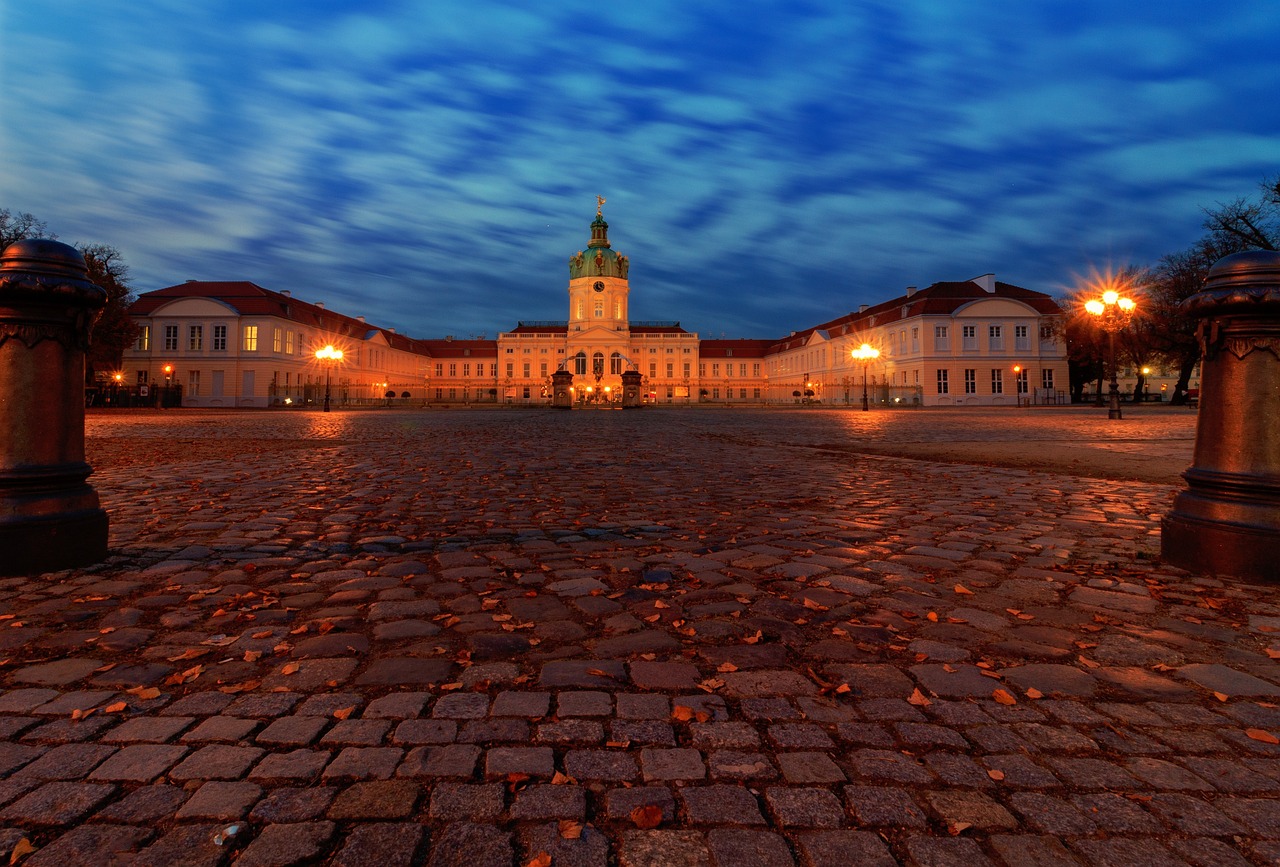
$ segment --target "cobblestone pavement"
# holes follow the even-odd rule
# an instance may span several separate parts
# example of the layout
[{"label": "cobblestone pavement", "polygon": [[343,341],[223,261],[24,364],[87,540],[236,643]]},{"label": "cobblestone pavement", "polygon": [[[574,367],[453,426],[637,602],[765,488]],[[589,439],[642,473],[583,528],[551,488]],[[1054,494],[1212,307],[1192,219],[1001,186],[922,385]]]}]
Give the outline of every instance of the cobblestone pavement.
[{"label": "cobblestone pavement", "polygon": [[1183,469],[1190,457],[1192,414],[1135,413],[1118,424],[1085,410],[1009,411],[972,413],[803,411],[173,413],[90,417],[88,452],[111,523],[112,558],[97,568],[0,581],[0,855],[31,865],[523,865],[1260,864],[1280,861],[1280,611],[1275,589],[1188,575],[1158,563],[1158,524],[1177,486],[863,454],[862,445],[987,439],[995,453],[1026,441],[1134,449]]}]

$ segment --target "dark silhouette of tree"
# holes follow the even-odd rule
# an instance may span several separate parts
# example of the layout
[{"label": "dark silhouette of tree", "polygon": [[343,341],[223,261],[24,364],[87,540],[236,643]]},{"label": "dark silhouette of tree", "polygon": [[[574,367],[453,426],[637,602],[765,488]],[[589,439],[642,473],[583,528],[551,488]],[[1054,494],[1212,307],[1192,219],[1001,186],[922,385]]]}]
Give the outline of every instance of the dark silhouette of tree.
[{"label": "dark silhouette of tree", "polygon": [[56,235],[48,234],[46,224],[29,213],[13,213],[8,208],[0,209],[0,253],[10,244],[15,241],[27,238],[39,238],[56,239]]},{"label": "dark silhouette of tree", "polygon": [[126,311],[137,298],[128,284],[128,268],[119,252],[109,245],[94,244],[77,247],[85,258],[90,280],[107,292],[107,303],[94,326],[86,363],[86,382],[92,382],[96,371],[117,371],[121,365],[123,351],[137,338],[138,328]]},{"label": "dark silhouette of tree", "polygon": [[1225,204],[1219,203],[1216,208],[1205,208],[1206,219],[1204,225],[1210,234],[1200,243],[1207,246],[1207,252],[1224,250],[1228,253],[1252,249],[1277,250],[1280,246],[1280,175],[1260,182],[1261,195],[1256,201],[1242,197]]}]

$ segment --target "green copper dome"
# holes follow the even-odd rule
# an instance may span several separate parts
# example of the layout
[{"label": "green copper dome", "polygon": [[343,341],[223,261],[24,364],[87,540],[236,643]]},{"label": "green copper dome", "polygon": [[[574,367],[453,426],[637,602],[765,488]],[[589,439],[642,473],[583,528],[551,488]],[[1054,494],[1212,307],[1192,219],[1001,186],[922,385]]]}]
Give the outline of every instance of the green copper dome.
[{"label": "green copper dome", "polygon": [[571,279],[580,277],[605,276],[627,279],[630,260],[611,249],[607,236],[608,225],[598,213],[596,218],[591,224],[591,238],[586,252],[579,251],[569,259]]}]

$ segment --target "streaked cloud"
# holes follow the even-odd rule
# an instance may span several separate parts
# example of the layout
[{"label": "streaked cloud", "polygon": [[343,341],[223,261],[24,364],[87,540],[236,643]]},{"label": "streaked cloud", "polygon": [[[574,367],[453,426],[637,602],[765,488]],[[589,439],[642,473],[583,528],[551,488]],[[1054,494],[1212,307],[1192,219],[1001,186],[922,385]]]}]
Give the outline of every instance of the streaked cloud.
[{"label": "streaked cloud", "polygon": [[1251,193],[1262,176],[1276,173],[1280,117],[1257,108],[1280,90],[1272,47],[1280,31],[1280,9],[1256,3],[1211,12],[1191,0],[1175,0],[1156,9],[1086,0],[1066,6],[1004,2],[963,6],[932,0],[815,0],[704,6],[666,1],[603,8],[583,0],[533,6],[518,2],[301,2],[262,4],[50,0],[38,5],[0,7],[5,44],[0,55],[0,206],[34,212],[65,240],[111,243],[124,252],[140,292],[188,279],[248,279],[421,335],[493,333],[520,318],[563,318],[568,256],[585,245],[596,193],[607,196],[612,241],[632,258],[633,316],[676,319],[706,334],[774,337],[916,285],[983,274],[1052,292],[1097,263],[1148,262],[1188,244],[1200,233],[1201,206]]}]

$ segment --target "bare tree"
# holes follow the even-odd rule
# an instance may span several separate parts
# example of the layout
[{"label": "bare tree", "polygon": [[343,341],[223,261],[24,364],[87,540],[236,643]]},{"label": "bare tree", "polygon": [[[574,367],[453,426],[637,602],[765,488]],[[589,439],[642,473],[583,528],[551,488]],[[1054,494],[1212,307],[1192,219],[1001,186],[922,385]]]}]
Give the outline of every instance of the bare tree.
[{"label": "bare tree", "polygon": [[15,241],[27,238],[39,238],[56,239],[56,235],[48,234],[46,224],[29,213],[14,213],[4,207],[0,212],[0,251]]},{"label": "bare tree", "polygon": [[1206,217],[1204,226],[1210,234],[1200,243],[1209,242],[1209,250],[1227,250],[1222,255],[1242,250],[1254,249],[1273,250],[1280,248],[1280,176],[1263,180],[1260,184],[1261,195],[1255,200],[1242,197],[1225,204],[1219,203],[1216,208],[1203,208]]},{"label": "bare tree", "polygon": [[128,314],[128,308],[137,299],[127,281],[129,270],[118,250],[108,245],[93,244],[78,246],[86,262],[89,280],[105,290],[107,294],[107,304],[93,327],[92,339],[86,363],[86,381],[92,381],[96,370],[113,370],[119,368],[124,350],[136,339],[138,328]]}]

